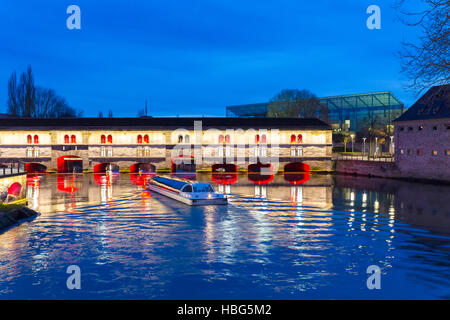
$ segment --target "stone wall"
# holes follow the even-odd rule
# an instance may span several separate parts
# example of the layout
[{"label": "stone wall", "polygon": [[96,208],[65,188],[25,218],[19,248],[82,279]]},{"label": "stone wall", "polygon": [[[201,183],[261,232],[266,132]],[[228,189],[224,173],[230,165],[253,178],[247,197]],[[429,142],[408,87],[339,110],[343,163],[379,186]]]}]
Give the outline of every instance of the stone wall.
[{"label": "stone wall", "polygon": [[339,173],[379,177],[419,180],[430,180],[439,181],[447,183],[450,183],[450,178],[446,175],[442,175],[437,171],[433,174],[426,175],[408,171],[403,171],[398,167],[396,163],[392,162],[366,161],[362,160],[337,160],[335,163],[335,171]]},{"label": "stone wall", "polygon": [[396,163],[402,174],[413,177],[423,179],[433,179],[446,180],[450,181],[450,119],[433,119],[431,120],[422,120],[398,122],[395,127],[395,135],[396,151],[395,153]]}]

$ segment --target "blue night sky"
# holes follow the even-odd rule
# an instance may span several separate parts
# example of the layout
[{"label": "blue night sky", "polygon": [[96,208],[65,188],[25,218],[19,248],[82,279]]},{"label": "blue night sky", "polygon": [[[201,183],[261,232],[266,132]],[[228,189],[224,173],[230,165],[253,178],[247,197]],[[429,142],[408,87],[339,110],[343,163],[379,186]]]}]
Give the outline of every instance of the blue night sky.
[{"label": "blue night sky", "polygon": [[[145,98],[149,100],[149,114],[155,116],[189,116],[194,115],[225,116],[225,105],[266,102],[283,88],[309,89],[319,96],[347,94],[390,90],[409,107],[415,100],[415,95],[405,89],[406,79],[400,72],[399,60],[396,54],[403,40],[414,40],[416,31],[401,24],[396,18],[396,12],[392,7],[394,1],[330,1],[322,0],[310,1],[280,0],[148,1],[115,0],[103,1],[39,1],[5,0],[0,7],[0,111],[5,112],[7,95],[7,81],[13,71],[22,72],[31,63],[37,85],[55,89],[57,93],[65,97],[71,106],[83,110],[85,116],[96,116],[100,110],[106,115],[110,108],[115,116],[135,116],[144,105]],[[366,8],[373,3],[381,7],[382,30],[369,30],[366,26]],[[68,30],[66,26],[66,7],[76,3],[81,9],[81,30]]]}]

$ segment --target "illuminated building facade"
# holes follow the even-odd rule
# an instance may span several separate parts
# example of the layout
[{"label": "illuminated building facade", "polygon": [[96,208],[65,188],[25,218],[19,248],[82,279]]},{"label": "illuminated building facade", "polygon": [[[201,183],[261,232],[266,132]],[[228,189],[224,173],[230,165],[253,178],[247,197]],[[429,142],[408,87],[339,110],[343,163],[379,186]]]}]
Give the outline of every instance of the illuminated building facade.
[{"label": "illuminated building facade", "polygon": [[253,164],[266,163],[277,166],[276,170],[283,170],[284,166],[290,164],[290,168],[331,170],[331,155],[332,143],[330,126],[317,119],[299,119],[295,118],[273,119],[227,118],[160,118],[143,117],[139,118],[80,118],[58,119],[0,119],[0,164],[6,165],[19,162],[25,163],[29,172],[52,170],[60,172],[81,172],[89,169],[99,173],[108,170],[154,171],[158,169],[172,169],[172,171],[207,169],[213,167],[229,171],[240,169],[246,169]]}]

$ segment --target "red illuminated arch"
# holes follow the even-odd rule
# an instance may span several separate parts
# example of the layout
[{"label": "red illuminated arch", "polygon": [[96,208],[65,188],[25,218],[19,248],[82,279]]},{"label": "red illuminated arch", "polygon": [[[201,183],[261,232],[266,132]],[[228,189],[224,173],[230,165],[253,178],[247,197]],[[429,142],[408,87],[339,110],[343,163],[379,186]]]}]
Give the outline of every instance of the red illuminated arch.
[{"label": "red illuminated arch", "polygon": [[106,142],[106,136],[105,135],[101,135],[101,144],[105,144]]},{"label": "red illuminated arch", "polygon": [[236,182],[238,178],[237,177],[237,173],[224,173],[226,174],[220,173],[213,173],[211,177],[211,180],[221,185],[230,185]]},{"label": "red illuminated arch", "polygon": [[224,137],[221,133],[221,135],[219,135],[218,141],[219,143],[223,143],[224,139]]},{"label": "red illuminated arch", "polygon": [[12,195],[17,197],[18,196],[20,195],[22,189],[22,185],[18,182],[14,182],[8,189],[8,195]]},{"label": "red illuminated arch", "polygon": [[142,135],[138,135],[137,138],[137,142],[138,144],[142,144],[143,138],[142,140]]},{"label": "red illuminated arch", "polygon": [[70,143],[70,140],[69,135],[65,135],[64,138],[64,143],[66,143],[66,144]]},{"label": "red illuminated arch", "polygon": [[113,141],[112,135],[108,135],[108,143],[112,143]]},{"label": "red illuminated arch", "polygon": [[74,143],[72,144],[76,143],[76,136],[75,135],[71,135],[71,143]]},{"label": "red illuminated arch", "polygon": [[255,143],[259,143],[260,141],[260,137],[258,133],[255,137]]},{"label": "red illuminated arch", "polygon": [[302,135],[300,134],[298,134],[297,139],[297,143],[302,143],[303,141]]},{"label": "red illuminated arch", "polygon": [[37,144],[39,143],[39,139],[38,135],[34,135],[34,143]]},{"label": "red illuminated arch", "polygon": [[230,143],[230,136],[228,133],[225,137],[225,143]]},{"label": "red illuminated arch", "polygon": [[291,143],[295,143],[296,141],[296,136],[297,135],[293,134],[291,136]]},{"label": "red illuminated arch", "polygon": [[27,143],[30,144],[32,143],[32,137],[33,136],[29,135],[27,137]]},{"label": "red illuminated arch", "polygon": [[150,136],[146,135],[144,137],[144,143],[148,144],[149,142],[149,137]]},{"label": "red illuminated arch", "polygon": [[310,167],[308,164],[301,162],[293,162],[286,164],[284,167],[284,172],[287,173],[299,173],[308,172],[310,171]]}]

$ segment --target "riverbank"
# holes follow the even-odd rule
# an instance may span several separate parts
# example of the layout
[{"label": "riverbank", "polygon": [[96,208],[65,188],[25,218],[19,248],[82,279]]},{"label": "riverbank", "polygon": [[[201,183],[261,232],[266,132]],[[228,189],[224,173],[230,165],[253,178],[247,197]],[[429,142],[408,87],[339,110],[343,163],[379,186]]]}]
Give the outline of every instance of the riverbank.
[{"label": "riverbank", "polygon": [[421,182],[445,184],[450,184],[450,180],[436,172],[436,174],[432,176],[431,175],[427,176],[417,172],[404,172],[399,169],[395,162],[385,162],[361,160],[337,160],[335,164],[335,173],[340,174],[355,175],[395,179]]},{"label": "riverbank", "polygon": [[35,211],[25,206],[18,205],[17,207],[12,207],[8,210],[4,211],[0,211],[0,233],[5,231],[12,227],[33,219],[39,214]]}]

